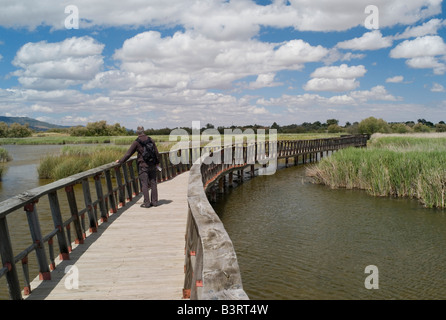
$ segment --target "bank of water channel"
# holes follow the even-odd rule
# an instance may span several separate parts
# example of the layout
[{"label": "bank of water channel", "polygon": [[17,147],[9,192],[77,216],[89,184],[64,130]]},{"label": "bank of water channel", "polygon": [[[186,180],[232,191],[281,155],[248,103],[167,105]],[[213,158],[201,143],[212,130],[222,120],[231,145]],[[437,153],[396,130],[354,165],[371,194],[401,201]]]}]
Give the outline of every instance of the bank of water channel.
[{"label": "bank of water channel", "polygon": [[[327,187],[311,183],[305,175],[305,166],[299,166],[279,170],[272,176],[259,176],[231,189],[213,205],[233,242],[241,271],[244,288],[251,299],[446,299],[446,216],[443,210],[425,209],[416,200],[384,198],[376,198],[358,190],[333,190]],[[365,282],[378,285],[378,289],[366,289]],[[376,266],[375,271],[365,273],[365,267]],[[379,280],[374,284],[372,278]]]}]

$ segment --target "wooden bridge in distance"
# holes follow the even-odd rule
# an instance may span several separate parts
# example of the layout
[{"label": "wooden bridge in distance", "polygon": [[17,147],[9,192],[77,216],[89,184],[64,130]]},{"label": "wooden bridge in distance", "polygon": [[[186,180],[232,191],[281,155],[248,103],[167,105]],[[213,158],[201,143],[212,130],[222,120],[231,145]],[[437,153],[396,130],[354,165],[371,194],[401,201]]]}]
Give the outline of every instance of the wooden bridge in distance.
[{"label": "wooden bridge in distance", "polygon": [[[235,176],[241,182],[246,174],[254,176],[256,167],[268,159],[293,159],[295,165],[316,159],[326,153],[349,147],[365,147],[367,142],[367,136],[346,136],[338,138],[290,141],[236,146],[217,150],[213,149],[192,148],[174,151],[179,158],[200,159],[193,166],[190,162],[181,162],[175,165],[169,161],[169,153],[162,153],[162,163],[163,171],[158,173],[160,205],[149,209],[139,207],[141,197],[135,158],[122,165],[108,164],[37,188],[0,203],[0,251],[2,262],[0,277],[5,277],[10,298],[15,299],[183,299],[249,299],[243,288],[236,255],[230,238],[208,200],[228,183],[232,184]],[[26,213],[31,241],[31,245],[16,254],[9,232],[7,216],[24,209]],[[37,206],[51,215],[53,224],[47,234],[43,234]],[[35,251],[38,276],[30,281],[29,255]],[[208,163],[204,161],[206,157],[222,160]],[[47,199],[48,207],[38,202]],[[23,276],[19,277],[20,264]]]}]

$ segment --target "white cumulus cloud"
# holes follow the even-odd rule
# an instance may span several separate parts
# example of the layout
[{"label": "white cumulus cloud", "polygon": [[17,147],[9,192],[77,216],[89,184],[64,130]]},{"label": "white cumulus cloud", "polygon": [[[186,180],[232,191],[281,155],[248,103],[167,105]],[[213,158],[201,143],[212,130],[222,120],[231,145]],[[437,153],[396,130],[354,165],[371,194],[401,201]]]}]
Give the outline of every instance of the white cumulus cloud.
[{"label": "white cumulus cloud", "polygon": [[407,27],[403,33],[398,34],[393,37],[393,39],[405,39],[415,37],[421,37],[427,35],[435,35],[437,34],[439,29],[446,26],[446,22],[440,19],[432,19],[418,26],[413,26]]},{"label": "white cumulus cloud", "polygon": [[25,88],[50,89],[65,88],[69,86],[78,84],[90,79],[94,78],[97,73],[101,71],[103,64],[103,56],[101,55],[104,45],[99,43],[90,37],[73,37],[60,42],[52,43],[45,41],[34,43],[28,43],[22,46],[18,51],[12,63],[14,66],[21,68],[12,74],[17,76],[19,81]]},{"label": "white cumulus cloud", "polygon": [[172,36],[162,37],[160,33],[155,31],[146,31],[126,40],[121,48],[116,51],[113,57],[118,62],[119,70],[110,70],[96,75],[94,79],[84,86],[88,88],[105,87],[110,84],[114,88],[122,90],[123,86],[139,88],[149,88],[153,87],[164,88],[191,89],[195,90],[204,89],[228,89],[233,87],[233,82],[249,76],[257,76],[256,82],[250,85],[256,87],[276,85],[273,81],[275,73],[282,70],[302,70],[305,63],[321,61],[327,54],[328,50],[320,45],[313,46],[302,40],[293,40],[282,43],[268,43],[255,40],[243,41],[234,40],[230,41],[218,41],[193,32],[177,32]]},{"label": "white cumulus cloud", "polygon": [[366,71],[365,67],[363,65],[355,66],[348,66],[345,64],[338,66],[327,66],[318,68],[309,76],[313,77],[304,85],[304,90],[309,91],[332,91],[336,92],[353,90],[359,87],[359,83],[356,79],[365,75]]},{"label": "white cumulus cloud", "polygon": [[[363,25],[366,17],[364,10],[370,4],[370,0],[292,0],[288,1],[278,0],[266,5],[260,5],[248,0],[227,1],[223,0],[154,0],[148,1],[134,0],[120,1],[116,0],[100,1],[80,0],[66,3],[59,0],[22,0],[18,1],[0,0],[0,25],[6,27],[23,27],[33,29],[42,25],[50,26],[54,29],[63,29],[65,20],[68,16],[65,12],[65,6],[69,4],[78,6],[81,29],[95,26],[116,27],[129,26],[133,27],[150,26],[183,26],[189,30],[194,30],[216,39],[249,38],[256,34],[261,26],[282,27],[291,27],[297,30],[314,31],[340,31]],[[375,0],[373,4],[379,8],[380,28],[395,26],[399,24],[408,25],[441,13],[442,0]]]},{"label": "white cumulus cloud", "polygon": [[365,33],[361,37],[348,40],[341,42],[336,45],[338,48],[364,51],[369,50],[376,50],[392,46],[393,41],[391,37],[383,37],[379,30],[375,30]]},{"label": "white cumulus cloud", "polygon": [[438,83],[433,83],[433,85],[431,89],[429,90],[432,92],[446,92],[446,90],[443,85],[442,85]]},{"label": "white cumulus cloud", "polygon": [[390,57],[395,58],[405,58],[407,65],[413,68],[424,69],[433,69],[434,74],[443,75],[446,71],[446,64],[440,61],[446,59],[446,45],[441,37],[437,35],[432,36],[425,36],[416,38],[413,40],[406,40],[399,44],[393,49],[390,52]]},{"label": "white cumulus cloud", "polygon": [[403,76],[396,76],[388,78],[386,80],[387,83],[399,83],[403,82],[404,78]]}]

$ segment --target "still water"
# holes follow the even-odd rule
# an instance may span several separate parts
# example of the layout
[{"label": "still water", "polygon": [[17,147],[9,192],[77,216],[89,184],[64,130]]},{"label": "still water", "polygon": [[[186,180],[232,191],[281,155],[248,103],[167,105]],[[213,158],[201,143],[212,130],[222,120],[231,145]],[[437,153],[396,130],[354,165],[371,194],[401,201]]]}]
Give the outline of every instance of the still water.
[{"label": "still water", "polygon": [[[42,158],[49,154],[59,154],[62,148],[62,145],[2,145],[1,147],[7,150],[13,160],[3,165],[5,169],[0,182],[0,202],[29,190],[46,184],[52,182],[52,180],[42,179],[38,178],[37,168]],[[31,239],[27,219],[23,209],[12,212],[7,217],[7,222],[15,256],[31,244]],[[52,220],[47,199],[42,198],[38,205],[38,212],[43,234],[45,234],[52,230],[53,226]],[[5,277],[0,278],[0,300],[9,299]],[[34,254],[31,254],[29,262],[30,274],[32,279],[37,275],[38,270]],[[19,263],[17,266],[20,281],[23,287],[23,274]]]},{"label": "still water", "polygon": [[[260,176],[246,182],[230,191],[214,205],[235,247],[245,290],[251,299],[446,299],[446,216],[444,211],[423,208],[417,201],[404,199],[376,198],[357,190],[332,190],[327,187],[310,183],[305,176],[305,167],[284,168],[271,176]],[[365,282],[372,283],[368,275],[376,276],[378,289],[366,289]],[[365,268],[371,264],[377,267],[377,273],[365,273]]]},{"label": "still water", "polygon": [[49,154],[56,154],[60,153],[62,146],[60,145],[3,145],[1,147],[7,150],[9,154],[14,159],[10,162],[4,164],[5,170],[3,173],[0,183],[0,202],[3,201],[20,193],[51,182],[51,180],[38,179],[37,166],[42,158]]}]

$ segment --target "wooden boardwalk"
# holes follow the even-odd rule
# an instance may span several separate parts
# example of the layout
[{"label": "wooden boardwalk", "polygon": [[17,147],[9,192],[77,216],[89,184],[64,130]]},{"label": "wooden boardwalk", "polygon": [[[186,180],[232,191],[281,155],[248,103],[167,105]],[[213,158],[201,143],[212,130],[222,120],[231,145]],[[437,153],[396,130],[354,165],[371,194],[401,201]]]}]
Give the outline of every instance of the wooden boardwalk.
[{"label": "wooden boardwalk", "polygon": [[[294,164],[310,162],[323,154],[349,147],[366,147],[368,136],[361,135],[309,140],[266,142],[233,146],[229,149],[213,150],[211,162],[203,161],[200,166],[189,166],[182,163],[172,164],[169,152],[161,153],[163,171],[158,173],[158,179],[166,181],[159,184],[161,206],[154,208],[140,208],[141,195],[134,198],[99,227],[97,231],[87,236],[83,243],[74,247],[73,242],[81,242],[88,230],[96,231],[98,217],[106,220],[109,211],[116,211],[116,205],[135,194],[139,194],[135,157],[131,158],[123,165],[112,163],[97,167],[22,193],[0,203],[0,256],[3,264],[0,268],[0,278],[5,277],[11,300],[30,299],[89,299],[180,299],[186,296],[192,299],[244,299],[248,298],[242,287],[241,278],[236,256],[232,243],[223,226],[207,199],[224,190],[226,175],[230,184],[235,170],[241,178],[243,170],[250,167],[252,177],[255,172],[255,164],[275,170],[277,159],[294,159]],[[32,243],[19,253],[15,255],[6,218],[18,210],[26,212]],[[38,204],[39,200],[47,196],[54,227],[46,225],[52,231],[42,235],[38,211],[49,209]],[[28,255],[35,252],[37,265],[41,277],[52,280],[29,280]],[[196,154],[205,156],[211,151],[199,148],[179,150],[180,158],[194,159]],[[68,201],[69,213],[65,207],[63,216],[58,193]],[[83,194],[75,193],[75,185],[81,185]],[[54,256],[58,256],[70,260],[58,261]],[[18,278],[21,263],[23,279]],[[49,272],[55,264],[56,270]],[[70,288],[77,283],[78,287]]]},{"label": "wooden boardwalk", "polygon": [[[60,300],[69,299],[100,300],[152,299],[167,300],[182,299],[182,291],[184,283],[185,237],[188,209],[187,194],[189,172],[185,172],[170,180],[158,184],[160,206],[150,208],[141,208],[142,196],[138,196],[128,203],[99,227],[97,232],[89,235],[83,244],[75,246],[70,254],[70,260],[58,261],[56,268],[51,274],[52,280],[41,281],[37,278],[31,283],[32,293],[24,298],[36,300],[53,299]],[[66,266],[75,266],[78,278],[78,288],[73,287],[76,276],[74,271],[65,272]]]}]

